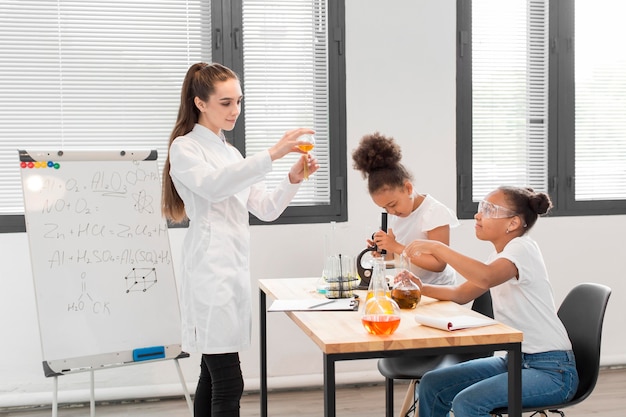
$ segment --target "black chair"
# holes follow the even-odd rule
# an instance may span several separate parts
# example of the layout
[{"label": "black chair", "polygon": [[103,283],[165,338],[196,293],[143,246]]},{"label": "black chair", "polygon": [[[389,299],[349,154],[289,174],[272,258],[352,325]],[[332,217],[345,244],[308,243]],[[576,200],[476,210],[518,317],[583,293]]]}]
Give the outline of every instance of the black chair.
[{"label": "black chair", "polygon": [[[522,408],[522,412],[533,412],[533,416],[538,413],[545,416],[547,411],[565,416],[564,412],[559,409],[580,403],[589,396],[595,387],[599,375],[601,338],[604,317],[611,289],[604,285],[592,283],[583,283],[576,286],[571,290],[563,301],[558,311],[558,315],[565,327],[572,343],[580,382],[576,393],[570,401],[564,403],[544,406],[545,407]],[[508,413],[507,408],[499,408],[492,411],[493,416],[501,416]]]},{"label": "black chair", "polygon": [[[416,380],[417,385],[424,374],[428,371],[452,365],[472,359],[494,355],[492,351],[486,352],[476,352],[461,354],[452,354],[421,356],[411,357],[383,358],[378,360],[378,368],[380,373],[385,377],[387,417],[392,417],[393,410],[394,382],[395,379],[403,379]],[[490,291],[486,291],[485,293],[475,299],[472,305],[472,310],[476,311],[486,316],[493,318],[493,314],[492,301]],[[417,400],[414,395],[412,405],[405,415],[408,416],[414,415]]]}]

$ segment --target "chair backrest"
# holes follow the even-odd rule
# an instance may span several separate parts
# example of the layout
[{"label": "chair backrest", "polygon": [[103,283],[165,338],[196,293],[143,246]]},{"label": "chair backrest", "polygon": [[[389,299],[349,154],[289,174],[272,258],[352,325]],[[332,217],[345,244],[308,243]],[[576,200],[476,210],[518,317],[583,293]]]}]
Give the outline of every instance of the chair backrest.
[{"label": "chair backrest", "polygon": [[600,351],[603,322],[609,297],[612,289],[604,285],[593,283],[583,283],[574,287],[567,295],[558,310],[558,315],[566,329],[573,346],[580,381],[577,392],[571,401],[580,402],[592,392],[596,384],[600,366]]},{"label": "chair backrest", "polygon": [[[491,318],[494,318],[493,310],[492,301],[490,290],[488,290],[473,301],[472,308],[475,311]],[[491,350],[487,351],[480,351],[461,355],[462,360],[468,360],[478,358],[493,356],[494,351]]]},{"label": "chair backrest", "polygon": [[475,299],[472,305],[472,310],[473,310],[491,318],[494,318],[493,310],[492,301],[490,290],[488,290],[480,296]]}]

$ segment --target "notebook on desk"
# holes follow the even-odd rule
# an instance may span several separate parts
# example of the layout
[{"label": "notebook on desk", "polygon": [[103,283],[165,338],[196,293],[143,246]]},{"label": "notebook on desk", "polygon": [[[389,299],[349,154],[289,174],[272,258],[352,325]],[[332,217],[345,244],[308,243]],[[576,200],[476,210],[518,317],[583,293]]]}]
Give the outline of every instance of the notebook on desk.
[{"label": "notebook on desk", "polygon": [[498,323],[494,320],[487,317],[478,317],[467,315],[460,315],[448,317],[434,317],[420,314],[416,314],[414,318],[417,323],[431,327],[449,331],[457,330],[461,329],[486,326]]}]

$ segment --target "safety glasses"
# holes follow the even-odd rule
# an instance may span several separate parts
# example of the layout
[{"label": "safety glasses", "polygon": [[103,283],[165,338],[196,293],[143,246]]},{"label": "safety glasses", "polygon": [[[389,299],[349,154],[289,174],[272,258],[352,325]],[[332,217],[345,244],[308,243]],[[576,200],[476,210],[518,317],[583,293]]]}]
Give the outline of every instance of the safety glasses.
[{"label": "safety glasses", "polygon": [[479,201],[477,212],[481,214],[483,218],[490,218],[495,219],[506,218],[510,218],[519,214],[514,211],[502,206],[497,205],[485,200]]}]

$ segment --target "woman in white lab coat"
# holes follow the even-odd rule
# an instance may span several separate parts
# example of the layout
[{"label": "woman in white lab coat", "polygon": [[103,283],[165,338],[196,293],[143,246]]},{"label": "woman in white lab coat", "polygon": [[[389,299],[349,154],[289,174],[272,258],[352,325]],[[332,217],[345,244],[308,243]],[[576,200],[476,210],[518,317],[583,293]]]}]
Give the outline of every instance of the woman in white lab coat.
[{"label": "woman in white lab coat", "polygon": [[239,79],[233,71],[219,64],[196,63],[189,68],[183,83],[178,118],[170,138],[169,153],[164,167],[162,209],[165,216],[173,222],[190,221],[182,253],[181,283],[182,347],[185,352],[202,352],[201,371],[194,402],[194,416],[238,416],[243,384],[238,352],[250,345],[251,327],[251,292],[249,262],[250,243],[249,212],[265,221],[274,220],[282,213],[296,193],[303,178],[306,164],[310,175],[320,168],[316,160],[308,154],[299,158],[281,184],[271,191],[266,189],[262,179],[272,170],[272,162],[292,152],[298,152],[299,137],[315,132],[304,128],[288,131],[273,147],[244,159],[237,149],[225,141],[223,131],[233,130],[241,109],[242,93]]}]

